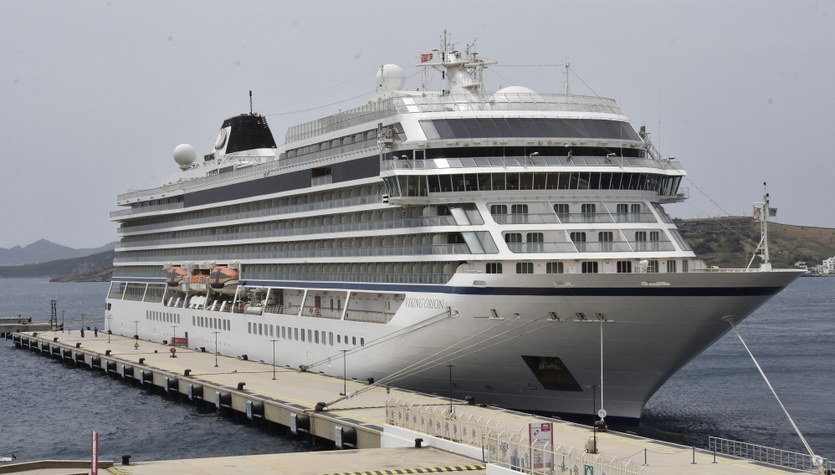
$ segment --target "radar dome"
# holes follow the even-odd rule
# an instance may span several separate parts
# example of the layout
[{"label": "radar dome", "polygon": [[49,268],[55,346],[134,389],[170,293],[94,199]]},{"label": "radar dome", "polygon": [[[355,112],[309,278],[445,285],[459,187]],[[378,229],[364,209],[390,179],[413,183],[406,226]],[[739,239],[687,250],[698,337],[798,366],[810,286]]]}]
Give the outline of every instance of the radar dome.
[{"label": "radar dome", "polygon": [[540,101],[544,99],[533,90],[522,86],[509,86],[498,90],[494,93],[493,98],[495,101],[502,102],[509,102],[518,101],[520,97],[524,97],[529,100]]},{"label": "radar dome", "polygon": [[377,71],[376,76],[377,87],[381,88],[384,93],[388,93],[401,90],[405,82],[405,74],[402,68],[394,64],[385,64]]},{"label": "radar dome", "polygon": [[196,157],[196,153],[194,149],[191,145],[187,144],[181,144],[176,146],[173,152],[174,160],[179,166],[181,170],[185,170],[189,168],[191,164],[195,161]]}]

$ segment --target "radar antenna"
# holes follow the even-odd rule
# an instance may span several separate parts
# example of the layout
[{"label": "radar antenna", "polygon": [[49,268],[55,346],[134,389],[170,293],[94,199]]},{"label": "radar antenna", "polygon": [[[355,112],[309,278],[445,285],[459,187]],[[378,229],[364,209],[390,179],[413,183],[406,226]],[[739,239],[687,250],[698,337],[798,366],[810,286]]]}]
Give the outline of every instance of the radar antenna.
[{"label": "radar antenna", "polygon": [[754,252],[747,268],[750,268],[753,263],[754,259],[758,256],[763,260],[759,270],[766,271],[771,271],[772,267],[770,261],[768,245],[768,218],[771,216],[776,216],[777,208],[770,208],[770,198],[766,186],[766,182],[763,182],[763,200],[760,202],[754,202],[753,218],[760,221],[761,235],[761,239]]}]

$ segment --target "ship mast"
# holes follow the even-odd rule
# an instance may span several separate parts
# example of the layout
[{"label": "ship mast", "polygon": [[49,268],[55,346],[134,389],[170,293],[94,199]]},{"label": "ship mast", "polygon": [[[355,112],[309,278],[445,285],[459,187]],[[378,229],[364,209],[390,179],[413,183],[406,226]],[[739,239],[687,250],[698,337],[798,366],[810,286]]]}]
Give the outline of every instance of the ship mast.
[{"label": "ship mast", "polygon": [[772,271],[770,260],[768,245],[768,217],[771,215],[776,215],[776,209],[770,208],[770,198],[766,186],[766,181],[763,184],[763,201],[754,203],[754,218],[760,220],[761,235],[761,239],[752,256],[747,268],[750,268],[753,263],[754,259],[758,256],[763,260],[759,270],[766,271]]},{"label": "ship mast", "polygon": [[[442,94],[465,93],[478,97],[483,94],[483,72],[486,67],[497,62],[481,59],[475,49],[475,42],[466,45],[463,52],[458,50],[454,43],[449,42],[445,31],[439,51],[433,49],[431,53],[421,54],[421,63],[416,66],[424,68],[423,81],[423,90],[427,87],[427,78],[426,71],[430,68],[440,70],[442,79],[446,82],[446,86],[441,92]],[[428,62],[434,58],[434,52],[440,52],[439,62]]]}]

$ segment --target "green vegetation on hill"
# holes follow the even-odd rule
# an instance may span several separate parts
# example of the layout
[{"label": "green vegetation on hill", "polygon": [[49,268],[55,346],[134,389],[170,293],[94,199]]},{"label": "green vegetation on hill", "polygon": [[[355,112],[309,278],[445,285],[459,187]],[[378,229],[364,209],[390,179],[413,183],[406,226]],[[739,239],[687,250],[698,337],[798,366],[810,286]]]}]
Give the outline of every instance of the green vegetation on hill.
[{"label": "green vegetation on hill", "polygon": [[[723,217],[719,218],[675,220],[681,234],[699,258],[704,259],[707,264],[723,267],[746,267],[760,239],[760,223],[749,217]],[[822,260],[835,255],[835,229],[815,227],[789,225],[771,222],[768,225],[770,258],[776,268],[794,267],[795,262],[804,261],[810,266],[820,264]],[[753,265],[759,265],[758,259]]]}]

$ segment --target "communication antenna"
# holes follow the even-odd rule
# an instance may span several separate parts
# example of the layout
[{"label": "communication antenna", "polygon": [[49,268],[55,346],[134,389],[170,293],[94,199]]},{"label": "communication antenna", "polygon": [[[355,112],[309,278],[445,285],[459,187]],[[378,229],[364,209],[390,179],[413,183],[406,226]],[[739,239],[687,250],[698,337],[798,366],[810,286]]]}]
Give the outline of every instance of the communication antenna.
[{"label": "communication antenna", "polygon": [[570,95],[569,81],[570,63],[565,61],[564,65],[565,71],[564,93],[564,95]]},{"label": "communication antenna", "polygon": [[770,208],[770,197],[766,187],[766,182],[763,182],[763,202],[754,202],[754,209],[753,216],[755,220],[759,218],[761,231],[761,239],[755,250],[751,259],[748,265],[749,269],[757,256],[761,257],[762,261],[760,269],[764,271],[769,271],[772,269],[770,261],[768,245],[768,229],[767,225],[769,216],[776,216],[777,208]]},{"label": "communication antenna", "polygon": [[249,94],[250,110],[250,115],[254,114],[253,113],[253,103],[252,92],[253,91],[249,90]]}]

